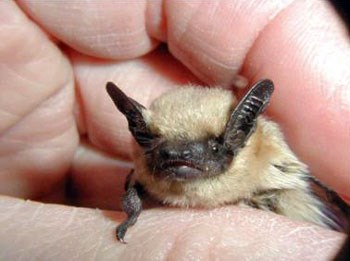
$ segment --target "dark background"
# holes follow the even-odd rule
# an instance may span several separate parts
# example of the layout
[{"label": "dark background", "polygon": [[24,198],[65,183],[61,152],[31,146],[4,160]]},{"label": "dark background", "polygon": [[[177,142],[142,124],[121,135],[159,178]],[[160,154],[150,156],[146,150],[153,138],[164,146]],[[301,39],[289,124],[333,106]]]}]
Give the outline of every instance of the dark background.
[{"label": "dark background", "polygon": [[339,14],[343,19],[346,22],[349,33],[350,33],[350,1],[346,0],[329,0],[329,1],[335,8]]}]

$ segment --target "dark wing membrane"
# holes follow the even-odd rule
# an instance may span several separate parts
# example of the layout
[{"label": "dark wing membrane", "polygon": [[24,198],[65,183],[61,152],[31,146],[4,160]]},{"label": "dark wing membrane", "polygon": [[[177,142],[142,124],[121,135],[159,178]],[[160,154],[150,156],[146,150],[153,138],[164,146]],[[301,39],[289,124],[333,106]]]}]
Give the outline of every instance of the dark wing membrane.
[{"label": "dark wing membrane", "polygon": [[328,225],[333,229],[342,232],[348,231],[350,228],[350,206],[334,191],[325,185],[315,177],[309,174],[308,179],[310,184],[313,192],[316,196],[323,201],[325,205],[325,209],[323,209],[323,213],[331,220],[334,222]]},{"label": "dark wing membrane", "polygon": [[335,258],[332,260],[337,261],[349,261],[350,259],[350,229],[347,235],[348,235],[346,241],[343,245],[342,247]]},{"label": "dark wing membrane", "polygon": [[255,84],[239,103],[232,113],[230,118],[226,126],[224,137],[224,144],[231,152],[235,154],[237,150],[243,146],[249,137],[255,129],[256,121],[257,117],[265,110],[269,102],[274,89],[273,81],[266,79],[260,81]]},{"label": "dark wing membrane", "polygon": [[112,82],[108,82],[106,86],[107,93],[108,93],[116,106],[120,112],[124,114],[128,121],[130,131],[136,140],[140,145],[144,147],[148,146],[153,138],[153,136],[150,132],[144,119],[142,113],[142,109],[146,108],[134,100],[130,98],[123,92]]}]

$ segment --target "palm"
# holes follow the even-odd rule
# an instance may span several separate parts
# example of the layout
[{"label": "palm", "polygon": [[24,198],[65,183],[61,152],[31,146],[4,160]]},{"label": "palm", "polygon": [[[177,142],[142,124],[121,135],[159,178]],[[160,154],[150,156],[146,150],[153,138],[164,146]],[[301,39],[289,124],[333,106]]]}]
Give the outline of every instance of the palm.
[{"label": "palm", "polygon": [[[215,8],[205,4],[200,7],[188,5],[189,12],[184,12],[184,4],[167,3],[167,38],[171,53],[162,47],[150,53],[157,43],[141,33],[129,35],[133,48],[113,46],[115,40],[95,43],[97,47],[91,50],[93,34],[104,28],[103,24],[114,24],[116,18],[134,10],[119,7],[102,9],[82,7],[88,20],[91,10],[105,11],[97,28],[90,24],[84,35],[74,38],[68,28],[57,26],[65,9],[60,6],[38,5],[22,2],[24,9],[43,25],[49,35],[54,35],[73,46],[76,51],[66,47],[61,50],[34,24],[27,20],[13,2],[3,1],[0,9],[11,16],[0,27],[1,40],[0,57],[3,68],[0,72],[1,86],[0,141],[1,193],[10,196],[58,202],[73,199],[76,205],[109,209],[118,209],[124,178],[128,170],[131,137],[127,130],[126,122],[116,110],[106,94],[104,84],[111,79],[132,97],[147,106],[155,97],[179,84],[199,82],[191,71],[206,83],[228,86],[239,69],[252,82],[264,77],[273,78],[277,89],[268,113],[282,125],[292,146],[317,176],[340,192],[346,193],[349,186],[348,172],[350,168],[346,153],[350,145],[348,133],[350,100],[345,94],[349,78],[350,57],[345,31],[329,8],[315,4],[319,13],[315,17],[324,39],[335,38],[337,42],[328,41],[321,42],[311,18],[311,29],[301,28],[297,34],[292,34],[298,23],[285,23],[306,15],[309,10],[294,5],[288,8],[285,16],[281,15],[269,22],[268,17],[279,12],[281,7],[268,6],[261,14],[256,13],[253,25],[243,17],[254,15],[246,8],[241,13],[227,3]],[[341,241],[341,236],[328,231],[304,225],[305,231],[297,238],[282,239],[289,230],[298,229],[300,225],[269,214],[230,207],[209,212],[203,211],[152,210],[144,214],[134,231],[132,241],[141,240],[147,242],[146,231],[153,235],[151,246],[159,246],[159,254],[168,252],[166,242],[172,245],[178,228],[184,229],[178,235],[184,238],[200,235],[198,253],[212,247],[222,235],[221,231],[230,231],[237,236],[244,236],[244,230],[231,230],[245,225],[252,231],[260,230],[262,237],[272,234],[287,244],[312,235],[315,240],[331,238],[331,245],[328,240],[318,242],[321,250],[324,244],[330,249]],[[90,232],[98,234],[102,243],[119,253],[111,232],[116,224],[115,217],[120,218],[120,214],[103,213],[63,206],[41,205],[34,203],[21,204],[19,200],[3,198],[3,216],[13,216],[13,220],[2,219],[5,227],[19,233],[31,224],[37,226],[46,239],[66,224],[66,228],[57,238],[73,238],[67,231],[73,230],[77,238],[82,238]],[[107,58],[127,58],[138,57],[145,53],[149,54],[140,58],[116,61],[92,58],[96,56]],[[85,248],[94,244],[94,237],[71,247]],[[23,248],[31,242],[29,233],[19,241],[18,248]],[[10,250],[9,240],[2,233],[0,244]],[[78,24],[82,17],[71,16],[66,25]],[[150,31],[153,37],[162,39],[163,35],[153,27]],[[258,225],[262,222],[266,224],[278,224],[280,230]],[[238,245],[231,238],[227,244],[233,249]],[[228,23],[233,32],[219,30]],[[330,31],[321,31],[331,22],[334,27]],[[241,14],[234,20],[225,21],[234,13]],[[21,214],[37,217],[28,222]],[[120,34],[117,39],[123,39],[124,28],[119,28]],[[77,224],[85,224],[82,230],[76,230]],[[217,16],[209,16],[212,9],[217,11]],[[152,256],[147,244],[143,250]],[[54,15],[45,8],[57,10]],[[191,241],[183,241],[182,249]],[[69,179],[69,194],[65,189]],[[184,24],[190,16],[192,23]],[[305,248],[299,253],[311,251]],[[275,247],[284,248],[284,244]],[[226,224],[227,230],[220,223]]]}]

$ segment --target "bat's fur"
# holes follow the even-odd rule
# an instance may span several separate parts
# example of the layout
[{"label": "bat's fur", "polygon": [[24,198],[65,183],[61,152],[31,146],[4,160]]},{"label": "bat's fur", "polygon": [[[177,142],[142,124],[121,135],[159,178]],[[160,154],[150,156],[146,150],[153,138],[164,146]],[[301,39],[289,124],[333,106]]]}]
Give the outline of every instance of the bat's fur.
[{"label": "bat's fur", "polygon": [[[259,115],[255,132],[251,135],[246,144],[234,158],[228,169],[223,173],[216,176],[183,181],[159,179],[152,174],[152,169],[147,166],[143,150],[137,144],[134,151],[135,171],[135,178],[152,197],[166,204],[183,207],[200,207],[209,208],[227,204],[235,204],[246,205],[275,212],[289,217],[298,220],[311,222],[325,227],[334,225],[332,220],[323,213],[324,206],[318,198],[310,191],[307,167],[296,157],[287,144],[277,124]],[[142,113],[147,124],[152,132],[163,137],[168,140],[202,140],[212,136],[218,136],[223,133],[227,122],[237,101],[230,91],[219,89],[188,87],[175,90],[162,96],[153,102],[149,110],[144,108]]]}]

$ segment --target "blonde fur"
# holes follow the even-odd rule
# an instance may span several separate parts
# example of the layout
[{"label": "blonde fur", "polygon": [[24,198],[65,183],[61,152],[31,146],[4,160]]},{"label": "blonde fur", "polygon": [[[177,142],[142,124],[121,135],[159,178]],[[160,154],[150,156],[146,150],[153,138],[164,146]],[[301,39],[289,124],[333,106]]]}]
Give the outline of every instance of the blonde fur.
[{"label": "blonde fur", "polygon": [[[249,139],[246,145],[234,158],[227,171],[217,176],[187,181],[179,181],[158,179],[152,174],[152,170],[147,167],[142,149],[136,146],[134,154],[135,160],[136,179],[141,183],[149,194],[156,199],[166,204],[183,207],[199,207],[210,208],[226,204],[242,204],[251,205],[263,209],[267,208],[265,204],[266,200],[273,200],[274,212],[288,216],[294,219],[308,221],[323,226],[330,222],[321,212],[322,203],[310,193],[309,185],[305,178],[308,174],[306,166],[300,162],[287,145],[277,124],[259,116],[256,130]],[[181,139],[190,140],[199,140],[222,134],[233,108],[237,103],[236,98],[228,90],[190,87],[179,89],[164,95],[154,101],[149,110],[142,111],[152,132],[161,135],[169,140]]]},{"label": "blonde fur", "polygon": [[154,101],[150,108],[151,115],[147,118],[152,133],[160,134],[168,140],[176,139],[195,140],[203,139],[211,135],[219,136],[222,132],[229,117],[233,106],[237,103],[235,98],[232,93],[218,88],[213,89],[200,87],[191,87],[185,88],[180,88],[175,91],[167,93]]}]

